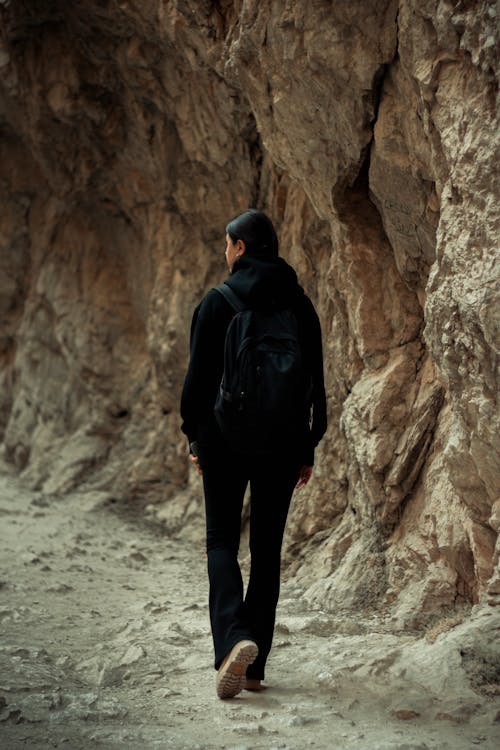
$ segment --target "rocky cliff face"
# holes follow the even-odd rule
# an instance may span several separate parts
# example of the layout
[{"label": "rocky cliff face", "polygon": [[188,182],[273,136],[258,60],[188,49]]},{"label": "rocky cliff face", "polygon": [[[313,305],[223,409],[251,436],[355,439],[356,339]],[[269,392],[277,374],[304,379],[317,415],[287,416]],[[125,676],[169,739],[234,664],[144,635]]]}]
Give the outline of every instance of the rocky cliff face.
[{"label": "rocky cliff face", "polygon": [[498,321],[495,308],[498,193],[494,167],[499,158],[497,20],[495,2],[390,0],[365,2],[221,0],[38,2],[2,0],[0,58],[0,432],[5,458],[31,487],[53,495],[75,488],[100,490],[141,505],[153,504],[171,531],[202,525],[199,479],[190,476],[179,426],[178,399],[187,361],[189,323],[193,307],[207,289],[224,278],[224,225],[238,210],[255,205],[269,212],[279,229],[283,254],[296,268],[322,319],[330,426],[317,454],[314,481],[294,501],[286,544],[287,569],[307,585],[310,599],[326,608],[380,606],[391,612],[396,627],[419,625],[449,608],[500,596],[498,531],[500,527],[497,390]]}]

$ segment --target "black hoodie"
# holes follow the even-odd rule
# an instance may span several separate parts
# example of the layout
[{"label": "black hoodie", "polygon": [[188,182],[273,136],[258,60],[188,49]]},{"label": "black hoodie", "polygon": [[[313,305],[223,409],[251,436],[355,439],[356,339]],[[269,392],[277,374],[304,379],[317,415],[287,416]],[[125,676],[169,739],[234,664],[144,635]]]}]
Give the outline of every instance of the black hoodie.
[{"label": "black hoodie", "polygon": [[[326,430],[326,401],[324,388],[321,331],[318,317],[311,302],[299,285],[295,271],[281,257],[269,258],[246,253],[234,263],[232,274],[225,282],[253,309],[277,309],[292,308],[296,314],[299,324],[304,360],[309,363],[313,382],[313,399],[312,422],[308,437],[304,441],[304,445],[297,447],[302,464],[312,466],[314,461],[314,449]],[[223,372],[224,345],[227,328],[235,313],[233,309],[220,293],[211,289],[194,312],[191,329],[190,348],[190,361],[181,398],[182,429],[190,443],[197,442],[201,462],[204,448],[224,445],[213,411]]]}]

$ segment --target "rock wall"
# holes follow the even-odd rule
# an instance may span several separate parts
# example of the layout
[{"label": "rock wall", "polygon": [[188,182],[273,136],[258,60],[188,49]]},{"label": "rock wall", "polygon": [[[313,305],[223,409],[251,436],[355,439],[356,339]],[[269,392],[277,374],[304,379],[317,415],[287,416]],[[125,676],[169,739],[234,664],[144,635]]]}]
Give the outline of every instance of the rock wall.
[{"label": "rock wall", "polygon": [[330,428],[319,449],[313,482],[294,499],[284,551],[289,573],[305,584],[310,600],[325,608],[386,609],[396,627],[418,626],[451,609],[500,595],[498,531],[500,527],[497,390],[498,335],[496,254],[499,225],[495,164],[498,160],[498,24],[495,2],[459,0],[354,0],[350,2],[267,0],[143,0],[67,3],[62,0],[0,1],[0,435],[5,459],[30,486],[48,495],[95,489],[157,512],[171,533],[202,528],[199,478],[189,473],[185,443],[179,431],[178,400],[187,361],[189,323],[193,307],[207,289],[224,278],[224,228],[228,218],[249,205],[265,209],[277,223],[283,254],[296,268],[322,319]]}]

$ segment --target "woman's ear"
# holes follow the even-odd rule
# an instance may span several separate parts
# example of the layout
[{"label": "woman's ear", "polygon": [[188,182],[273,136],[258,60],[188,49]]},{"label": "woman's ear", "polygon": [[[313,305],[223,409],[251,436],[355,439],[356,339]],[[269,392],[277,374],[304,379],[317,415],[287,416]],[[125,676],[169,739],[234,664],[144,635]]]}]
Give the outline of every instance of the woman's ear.
[{"label": "woman's ear", "polygon": [[236,252],[238,257],[239,257],[244,254],[246,250],[246,246],[244,241],[240,239],[238,239],[235,246]]}]

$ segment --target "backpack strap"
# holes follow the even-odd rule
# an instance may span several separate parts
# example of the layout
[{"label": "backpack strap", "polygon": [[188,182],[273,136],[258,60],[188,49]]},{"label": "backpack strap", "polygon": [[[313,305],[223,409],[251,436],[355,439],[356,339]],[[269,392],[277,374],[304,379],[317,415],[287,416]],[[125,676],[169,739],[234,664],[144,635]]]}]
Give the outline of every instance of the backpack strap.
[{"label": "backpack strap", "polygon": [[241,299],[228,285],[223,283],[214,287],[215,291],[219,292],[226,300],[237,313],[242,311],[248,309],[247,307]]}]

